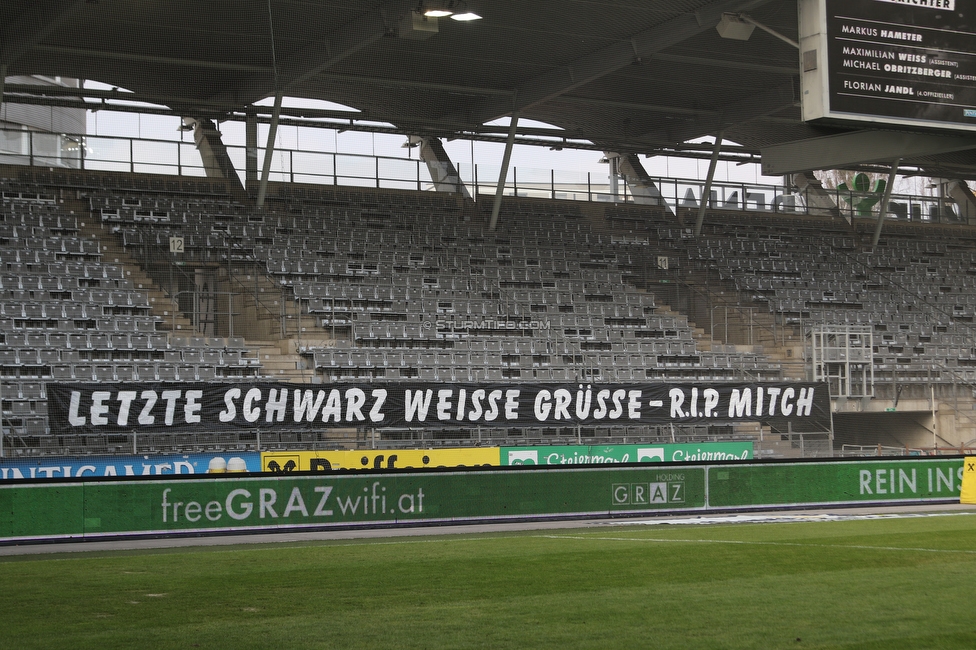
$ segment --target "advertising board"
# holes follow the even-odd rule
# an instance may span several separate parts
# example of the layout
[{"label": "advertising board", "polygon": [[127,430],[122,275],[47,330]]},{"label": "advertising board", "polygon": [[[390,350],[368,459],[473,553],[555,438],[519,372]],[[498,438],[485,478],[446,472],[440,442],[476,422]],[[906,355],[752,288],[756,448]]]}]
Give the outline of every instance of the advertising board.
[{"label": "advertising board", "polygon": [[532,517],[587,516],[696,509],[704,506],[705,468],[691,467],[676,471],[672,468],[636,469],[574,468],[568,471],[458,472],[376,475],[352,473],[345,474],[222,478],[203,480],[160,480],[19,484],[0,484],[0,511],[11,515],[0,517],[0,539],[33,538],[270,529],[514,519]]},{"label": "advertising board", "polygon": [[232,452],[214,453],[90,456],[69,457],[65,456],[43,456],[26,458],[0,459],[0,481],[26,479],[132,476],[188,475],[226,471],[251,472],[261,471],[261,460],[258,452]]},{"label": "advertising board", "polygon": [[964,465],[960,458],[946,459],[896,460],[860,462],[822,462],[779,464],[749,464],[710,468],[708,482],[709,490],[708,501],[711,508],[751,507],[757,505],[801,505],[850,504],[885,501],[919,501],[959,497]]},{"label": "advertising board", "polygon": [[344,469],[390,469],[499,466],[499,447],[473,447],[468,448],[412,449],[381,449],[301,451],[285,451],[263,452],[261,456],[261,472],[286,473],[297,471],[330,471]]},{"label": "advertising board", "polygon": [[665,513],[862,504],[958,502],[963,473],[962,457],[771,463],[664,464],[644,467],[607,465],[518,468],[406,473],[360,472],[236,476],[232,474],[160,477],[106,478],[0,482],[0,542],[126,535],[196,534],[205,532],[399,525],[569,517],[647,516]]},{"label": "advertising board", "polygon": [[677,443],[665,444],[584,446],[536,446],[502,447],[500,451],[501,465],[567,465],[590,464],[711,461],[748,460],[753,459],[753,443],[749,441],[729,442]]}]

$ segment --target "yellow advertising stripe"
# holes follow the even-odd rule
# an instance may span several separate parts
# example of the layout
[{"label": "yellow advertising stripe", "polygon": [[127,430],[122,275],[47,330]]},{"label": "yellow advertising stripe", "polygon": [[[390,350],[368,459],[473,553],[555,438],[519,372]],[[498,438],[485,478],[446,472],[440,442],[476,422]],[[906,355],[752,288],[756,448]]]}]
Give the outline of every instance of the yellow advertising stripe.
[{"label": "yellow advertising stripe", "polygon": [[310,471],[314,470],[420,468],[495,466],[500,466],[500,447],[481,448],[405,449],[342,450],[262,452],[261,457],[262,471],[269,472]]},{"label": "yellow advertising stripe", "polygon": [[976,457],[970,456],[964,457],[963,471],[960,495],[960,503],[965,504],[976,504]]}]

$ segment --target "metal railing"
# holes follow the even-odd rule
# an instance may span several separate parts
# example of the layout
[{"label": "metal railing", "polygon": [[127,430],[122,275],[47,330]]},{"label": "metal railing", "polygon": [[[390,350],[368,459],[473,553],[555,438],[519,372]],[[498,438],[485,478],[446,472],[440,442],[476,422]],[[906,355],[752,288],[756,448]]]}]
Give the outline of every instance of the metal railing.
[{"label": "metal railing", "polygon": [[[235,292],[217,291],[188,290],[175,292],[174,297],[182,313],[190,318],[194,329],[197,333],[211,335],[225,335],[231,337],[236,336],[234,318],[243,316],[243,312],[234,308],[234,299],[241,294]],[[204,301],[213,301],[213,309],[196,308]],[[173,310],[172,321],[172,331],[177,331],[176,322],[177,310]],[[227,309],[220,309],[221,297],[226,299]],[[182,307],[187,304],[191,305],[190,310]]]},{"label": "metal railing", "polygon": [[976,448],[968,445],[956,447],[947,446],[943,447],[906,447],[878,445],[853,445],[845,444],[836,454],[842,456],[861,457],[882,456],[941,456],[972,455],[976,452]]},{"label": "metal railing", "polygon": [[[251,294],[256,312],[265,312],[271,318],[278,321],[279,334],[281,338],[286,338],[289,332],[288,327],[287,301],[293,300],[291,293],[282,286],[277,287],[278,306],[276,310],[274,304],[263,299],[262,295],[263,291],[259,283],[261,278],[268,278],[266,268],[254,263],[249,275],[253,276],[253,282],[250,286],[235,273],[235,265],[228,260],[227,269],[228,273],[226,279],[230,285],[240,287],[241,291],[234,294],[242,296]],[[300,325],[295,329],[300,330]]]},{"label": "metal railing", "polygon": [[[208,173],[193,142],[0,129],[0,163],[68,169],[205,177]],[[432,179],[426,164],[418,159],[296,149],[276,148],[273,154],[269,179],[276,182],[431,191],[438,185]],[[511,196],[610,203],[646,202],[647,198],[636,198],[624,178],[613,181],[608,174],[519,167],[510,169],[503,194]],[[809,192],[782,185],[714,180],[710,188],[709,208],[790,214],[827,214],[822,207],[811,206]],[[888,208],[889,218],[912,222],[933,223],[958,221],[953,202],[943,197],[892,194]],[[661,177],[649,177],[660,193],[656,203],[674,212],[680,209],[697,209],[703,199],[704,180]],[[472,197],[494,196],[500,168],[492,165],[456,163],[460,182]],[[823,190],[837,206],[837,214],[850,218],[876,215],[880,193]],[[243,183],[245,179],[246,148],[237,144],[225,147]]]},{"label": "metal railing", "polygon": [[857,445],[845,444],[837,451],[837,455],[845,457],[898,456],[919,456],[923,455],[920,449],[908,447],[887,446],[879,444],[875,445]]}]

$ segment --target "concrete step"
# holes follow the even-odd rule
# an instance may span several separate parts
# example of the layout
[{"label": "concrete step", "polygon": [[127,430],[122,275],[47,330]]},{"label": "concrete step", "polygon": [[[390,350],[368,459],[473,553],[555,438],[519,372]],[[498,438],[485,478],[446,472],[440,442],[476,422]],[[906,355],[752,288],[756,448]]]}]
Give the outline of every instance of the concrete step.
[{"label": "concrete step", "polygon": [[163,318],[159,328],[166,331],[193,331],[193,324],[174,304],[168,293],[153,280],[144,270],[137,259],[127,251],[116,241],[115,236],[99,222],[85,220],[80,223],[81,234],[97,241],[103,262],[122,265],[126,275],[132,282],[135,288],[145,292],[148,296],[151,314]]},{"label": "concrete step", "polygon": [[297,383],[310,383],[315,371],[308,367],[307,360],[299,354],[287,351],[291,346],[287,339],[281,340],[266,340],[246,340],[247,347],[254,351],[262,366],[262,375],[276,380]]}]

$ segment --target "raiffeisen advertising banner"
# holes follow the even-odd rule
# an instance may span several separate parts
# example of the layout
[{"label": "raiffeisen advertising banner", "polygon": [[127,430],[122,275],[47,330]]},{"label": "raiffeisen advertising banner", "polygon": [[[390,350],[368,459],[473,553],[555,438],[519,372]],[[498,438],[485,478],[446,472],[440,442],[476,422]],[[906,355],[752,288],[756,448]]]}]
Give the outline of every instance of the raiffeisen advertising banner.
[{"label": "raiffeisen advertising banner", "polygon": [[233,472],[261,472],[260,454],[253,452],[229,452],[227,453],[154,455],[102,456],[90,456],[72,457],[50,456],[16,459],[0,459],[0,480],[121,476],[185,475]]},{"label": "raiffeisen advertising banner", "polygon": [[501,447],[501,465],[565,465],[588,464],[678,462],[708,461],[748,460],[753,458],[753,442],[714,442],[650,445],[568,446],[510,447]]},{"label": "raiffeisen advertising banner", "polygon": [[250,384],[174,383],[142,384],[48,384],[49,415],[52,431],[59,434],[157,433],[167,431],[294,431],[356,426],[380,428],[503,427],[697,424],[743,421],[772,423],[806,430],[830,428],[829,397],[826,384],[795,382],[739,384],[716,383],[684,384],[458,384],[388,383],[297,386],[293,384],[260,382]]},{"label": "raiffeisen advertising banner", "polygon": [[414,449],[372,449],[350,450],[288,451],[265,452],[261,454],[262,471],[276,473],[287,473],[297,471],[328,471],[346,469],[450,468],[463,467],[485,467],[500,466],[499,447],[473,447],[468,448]]}]

